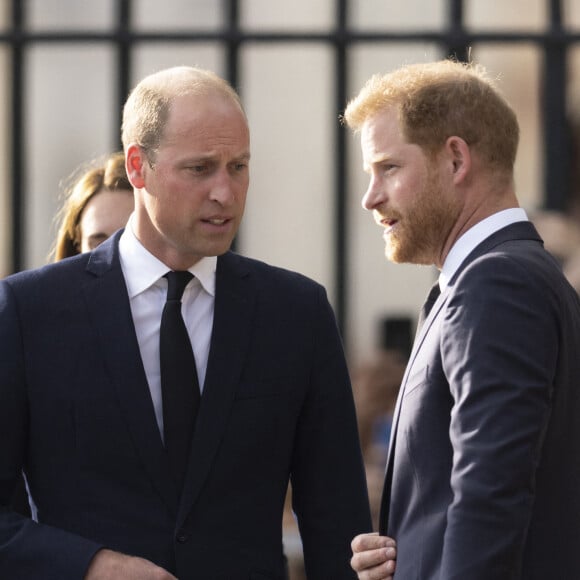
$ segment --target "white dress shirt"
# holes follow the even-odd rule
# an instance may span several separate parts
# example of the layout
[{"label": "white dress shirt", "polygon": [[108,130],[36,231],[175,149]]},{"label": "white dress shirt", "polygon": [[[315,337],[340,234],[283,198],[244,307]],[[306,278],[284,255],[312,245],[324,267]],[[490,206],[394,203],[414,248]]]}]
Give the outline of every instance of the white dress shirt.
[{"label": "white dress shirt", "polygon": [[486,218],[469,229],[456,241],[447,255],[439,276],[439,285],[442,292],[445,290],[449,282],[466,257],[483,241],[497,231],[513,223],[523,221],[529,221],[526,212],[521,208],[512,208],[500,211]]},{"label": "white dress shirt", "polygon": [[[170,269],[147,250],[133,234],[131,216],[120,239],[119,245],[120,261],[128,292],[131,310],[144,369],[146,374],[160,432],[163,435],[163,418],[160,373],[159,334],[162,311],[166,300],[167,288],[167,280],[163,277]],[[214,312],[216,257],[208,257],[202,259],[189,269],[194,277],[185,288],[182,300],[182,313],[193,348],[200,388],[203,391],[208,359]]]}]

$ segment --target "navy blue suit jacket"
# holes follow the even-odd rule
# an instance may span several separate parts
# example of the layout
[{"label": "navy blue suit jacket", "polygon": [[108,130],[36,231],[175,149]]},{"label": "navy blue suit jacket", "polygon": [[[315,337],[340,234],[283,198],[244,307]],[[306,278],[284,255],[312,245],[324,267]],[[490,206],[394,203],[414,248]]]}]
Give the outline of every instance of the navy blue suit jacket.
[{"label": "navy blue suit jacket", "polygon": [[416,339],[396,407],[380,527],[399,542],[396,578],[407,580],[544,580],[548,578],[567,580],[580,579],[580,301],[530,223],[522,222],[508,226],[489,237],[468,256],[437,301]]},{"label": "navy blue suit jacket", "polygon": [[[157,425],[138,346],[118,254],[118,234],[92,252],[38,269],[16,274],[0,282],[0,505],[0,578],[53,580],[82,579],[93,555],[102,546],[149,559],[183,579],[278,579],[283,577],[282,514],[288,479],[292,478],[295,511],[299,521],[309,579],[354,578],[349,566],[351,538],[371,526],[351,389],[338,331],[323,287],[302,276],[230,253],[218,257],[214,322],[204,392],[192,444],[190,464],[181,498],[175,489]],[[16,476],[23,466],[38,513],[38,523],[10,511],[8,505]]]}]

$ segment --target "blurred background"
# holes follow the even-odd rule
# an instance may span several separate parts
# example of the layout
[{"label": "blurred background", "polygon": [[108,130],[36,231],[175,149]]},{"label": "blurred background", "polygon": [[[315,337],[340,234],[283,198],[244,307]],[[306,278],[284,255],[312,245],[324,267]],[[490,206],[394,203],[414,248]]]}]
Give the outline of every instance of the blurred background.
[{"label": "blurred background", "polygon": [[[248,113],[252,134],[251,182],[245,219],[235,243],[238,252],[304,273],[325,285],[336,313],[351,368],[374,517],[380,495],[391,412],[413,336],[417,310],[437,273],[432,268],[389,264],[384,257],[381,231],[359,204],[368,182],[361,168],[359,141],[339,124],[340,113],[370,75],[406,64],[451,56],[484,64],[516,111],[521,125],[521,142],[516,168],[518,198],[580,291],[580,4],[579,0],[294,0],[287,2],[271,0],[0,0],[0,276],[47,263],[55,235],[55,217],[70,176],[85,162],[120,148],[120,111],[130,89],[142,76],[166,67],[184,64],[210,68],[229,80],[240,92]],[[288,504],[284,543],[292,565],[292,580],[301,578],[300,543]]]},{"label": "blurred background", "polygon": [[54,216],[61,202],[63,184],[79,164],[120,147],[119,130],[121,107],[131,87],[144,75],[168,66],[190,64],[213,69],[236,85],[246,105],[252,132],[252,175],[247,212],[235,248],[242,253],[302,272],[326,285],[338,318],[349,357],[355,362],[383,341],[408,341],[408,324],[414,327],[415,313],[436,273],[429,268],[390,265],[384,258],[381,231],[359,204],[367,182],[362,170],[358,141],[337,122],[345,104],[372,73],[386,71],[401,64],[437,59],[450,54],[485,64],[517,112],[523,129],[516,171],[517,188],[522,206],[531,211],[553,209],[578,221],[580,196],[576,126],[580,119],[580,2],[573,0],[412,0],[396,3],[385,0],[297,0],[286,2],[261,0],[0,0],[0,222],[0,276],[45,263],[55,235]]}]

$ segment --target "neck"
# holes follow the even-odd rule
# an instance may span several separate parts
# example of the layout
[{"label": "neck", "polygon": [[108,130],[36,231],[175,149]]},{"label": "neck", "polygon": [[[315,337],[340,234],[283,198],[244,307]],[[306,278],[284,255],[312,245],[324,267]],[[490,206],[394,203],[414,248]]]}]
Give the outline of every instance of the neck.
[{"label": "neck", "polygon": [[471,228],[485,219],[503,210],[520,207],[512,185],[511,186],[500,191],[482,190],[479,194],[468,197],[466,202],[447,238],[437,259],[435,264],[440,270],[451,248],[462,235]]}]

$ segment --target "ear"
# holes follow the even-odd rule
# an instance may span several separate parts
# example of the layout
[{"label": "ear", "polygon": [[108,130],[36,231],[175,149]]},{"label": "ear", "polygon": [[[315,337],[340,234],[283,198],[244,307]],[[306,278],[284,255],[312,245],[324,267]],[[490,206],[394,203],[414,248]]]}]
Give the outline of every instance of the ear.
[{"label": "ear", "polygon": [[458,185],[465,181],[471,170],[472,164],[472,158],[470,149],[467,143],[462,138],[455,136],[450,136],[446,142],[444,148],[452,167],[453,180],[456,185]]},{"label": "ear", "polygon": [[130,144],[127,148],[125,158],[126,156],[126,168],[128,179],[135,189],[142,189],[145,185],[144,172],[147,162],[145,155],[141,147],[136,144]]}]

